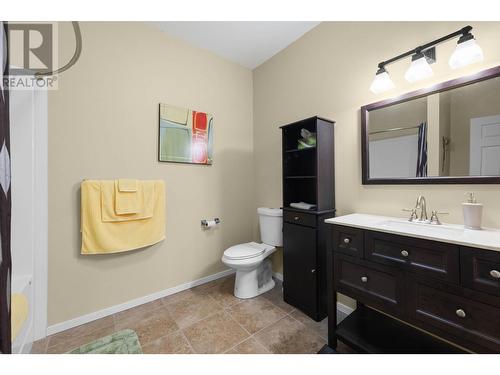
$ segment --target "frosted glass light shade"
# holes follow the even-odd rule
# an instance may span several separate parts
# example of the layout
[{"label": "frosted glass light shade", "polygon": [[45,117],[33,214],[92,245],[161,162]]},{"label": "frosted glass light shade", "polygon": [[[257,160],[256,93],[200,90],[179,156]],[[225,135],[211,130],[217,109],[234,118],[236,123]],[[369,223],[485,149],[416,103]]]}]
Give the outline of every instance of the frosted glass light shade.
[{"label": "frosted glass light shade", "polygon": [[395,86],[388,74],[385,70],[383,72],[377,73],[370,87],[370,91],[371,91],[376,94],[384,92],[389,90],[395,87]]},{"label": "frosted glass light shade", "polygon": [[484,58],[483,52],[481,48],[473,38],[468,40],[457,44],[456,48],[449,60],[449,64],[452,69],[456,69],[478,62],[482,61]]},{"label": "frosted glass light shade", "polygon": [[424,55],[421,57],[412,61],[410,66],[404,75],[405,79],[411,83],[413,83],[433,76],[433,72]]}]

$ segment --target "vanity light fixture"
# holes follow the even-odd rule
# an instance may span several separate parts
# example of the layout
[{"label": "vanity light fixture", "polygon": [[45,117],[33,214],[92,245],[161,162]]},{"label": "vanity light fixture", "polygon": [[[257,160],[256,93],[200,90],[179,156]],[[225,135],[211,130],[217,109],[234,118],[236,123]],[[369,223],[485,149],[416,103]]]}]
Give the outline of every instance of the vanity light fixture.
[{"label": "vanity light fixture", "polygon": [[413,55],[411,64],[404,76],[406,80],[412,83],[431,77],[433,73],[432,69],[429,64],[426,57],[423,53],[418,53]]},{"label": "vanity light fixture", "polygon": [[482,61],[484,58],[483,52],[481,48],[477,43],[473,35],[469,31],[459,39],[455,50],[451,56],[449,62],[450,67],[453,69],[461,68],[470,64]]},{"label": "vanity light fixture", "polygon": [[378,64],[378,70],[374,79],[370,87],[371,91],[376,94],[387,91],[395,87],[386,70],[386,65],[390,64],[407,57],[412,56],[411,64],[405,74],[405,79],[412,83],[431,77],[434,74],[430,65],[436,61],[435,56],[435,46],[449,40],[460,36],[457,46],[449,61],[450,68],[456,69],[483,60],[483,54],[482,50],[479,46],[471,33],[472,27],[468,26],[461,29],[399,55]]},{"label": "vanity light fixture", "polygon": [[370,87],[370,90],[374,93],[378,94],[389,90],[395,87],[395,86],[390,77],[387,71],[383,67],[378,70],[374,79]]}]

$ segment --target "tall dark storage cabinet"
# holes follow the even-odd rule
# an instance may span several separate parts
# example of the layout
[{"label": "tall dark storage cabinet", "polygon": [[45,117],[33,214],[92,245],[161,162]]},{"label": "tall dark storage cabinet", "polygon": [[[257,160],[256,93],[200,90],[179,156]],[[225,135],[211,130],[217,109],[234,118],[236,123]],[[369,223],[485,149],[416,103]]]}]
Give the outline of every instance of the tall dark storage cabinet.
[{"label": "tall dark storage cabinet", "polygon": [[[317,321],[321,320],[327,316],[327,308],[326,245],[328,230],[324,220],[335,215],[334,155],[334,122],[320,117],[312,117],[282,127],[283,197],[283,286],[284,300]],[[316,133],[316,147],[303,149],[298,149],[298,141],[301,137],[301,128]],[[313,211],[289,207],[292,202],[304,202],[317,205]]]}]

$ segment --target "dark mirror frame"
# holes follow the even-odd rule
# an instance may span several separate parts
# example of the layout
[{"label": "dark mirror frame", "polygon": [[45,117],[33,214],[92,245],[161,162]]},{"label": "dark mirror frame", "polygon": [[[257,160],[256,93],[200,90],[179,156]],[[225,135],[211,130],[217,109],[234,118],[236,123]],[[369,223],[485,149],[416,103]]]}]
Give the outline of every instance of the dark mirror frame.
[{"label": "dark mirror frame", "polygon": [[455,176],[449,177],[445,176],[405,178],[370,178],[369,173],[369,159],[368,144],[369,140],[368,129],[368,115],[370,111],[383,108],[397,104],[424,97],[430,95],[494,78],[500,76],[500,65],[471,75],[462,77],[445,82],[436,84],[427,88],[407,93],[400,96],[366,105],[361,107],[361,132],[362,172],[362,185],[383,185],[420,184],[500,184],[500,176],[465,176],[461,177]]}]

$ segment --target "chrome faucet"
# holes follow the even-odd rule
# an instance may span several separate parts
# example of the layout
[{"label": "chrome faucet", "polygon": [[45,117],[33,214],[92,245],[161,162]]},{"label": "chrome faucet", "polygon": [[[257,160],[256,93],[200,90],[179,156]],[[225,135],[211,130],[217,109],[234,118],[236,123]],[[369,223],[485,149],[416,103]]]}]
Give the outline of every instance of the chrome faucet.
[{"label": "chrome faucet", "polygon": [[420,195],[421,196],[418,196],[415,207],[415,211],[416,210],[420,209],[420,216],[419,220],[422,221],[426,221],[428,220],[426,204],[426,201],[424,196]]}]

